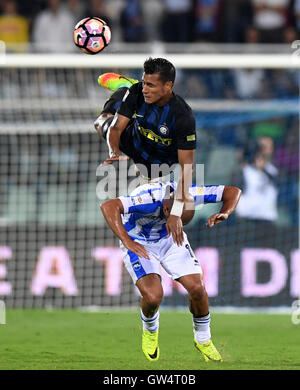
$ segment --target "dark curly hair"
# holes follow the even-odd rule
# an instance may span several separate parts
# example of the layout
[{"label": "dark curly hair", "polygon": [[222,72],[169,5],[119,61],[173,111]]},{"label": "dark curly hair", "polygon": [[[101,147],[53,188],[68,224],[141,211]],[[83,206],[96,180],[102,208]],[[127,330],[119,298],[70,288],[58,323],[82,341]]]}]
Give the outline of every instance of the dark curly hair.
[{"label": "dark curly hair", "polygon": [[172,63],[167,60],[163,58],[153,58],[149,57],[144,63],[144,70],[145,74],[151,74],[158,73],[162,82],[165,83],[168,81],[172,81],[174,83],[176,75],[176,71],[175,68]]}]

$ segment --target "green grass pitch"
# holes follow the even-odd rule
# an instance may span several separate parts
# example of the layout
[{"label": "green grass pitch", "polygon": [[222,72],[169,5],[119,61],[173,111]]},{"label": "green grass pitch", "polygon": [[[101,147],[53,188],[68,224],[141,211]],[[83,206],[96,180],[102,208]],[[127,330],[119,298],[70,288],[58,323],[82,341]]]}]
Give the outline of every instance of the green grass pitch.
[{"label": "green grass pitch", "polygon": [[149,362],[144,356],[141,350],[141,322],[138,311],[106,311],[94,313],[82,312],[74,310],[34,310],[8,309],[6,315],[6,325],[0,325],[0,370],[213,370],[300,370],[300,325],[292,324],[290,315],[253,314],[229,314],[211,313],[213,341],[223,356],[224,363],[205,363],[200,354],[193,346],[192,321],[190,312],[177,312],[161,311],[160,320],[160,336],[159,340],[161,355],[158,362]]}]

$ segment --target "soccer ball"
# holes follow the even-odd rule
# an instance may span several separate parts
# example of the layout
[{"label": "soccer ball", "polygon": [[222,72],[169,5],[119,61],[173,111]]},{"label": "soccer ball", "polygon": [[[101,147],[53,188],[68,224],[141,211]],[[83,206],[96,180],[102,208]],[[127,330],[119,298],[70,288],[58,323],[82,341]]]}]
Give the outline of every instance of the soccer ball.
[{"label": "soccer ball", "polygon": [[73,36],[74,42],[77,47],[84,52],[88,54],[96,54],[100,52],[110,43],[111,37],[111,32],[110,28],[105,21],[97,17],[89,17],[81,20],[77,23],[75,27]]}]

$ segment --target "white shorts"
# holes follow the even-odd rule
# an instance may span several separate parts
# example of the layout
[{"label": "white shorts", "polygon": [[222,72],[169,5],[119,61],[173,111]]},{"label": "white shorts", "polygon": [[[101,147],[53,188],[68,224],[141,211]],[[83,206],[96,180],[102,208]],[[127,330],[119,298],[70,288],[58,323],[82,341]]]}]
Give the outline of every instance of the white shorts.
[{"label": "white shorts", "polygon": [[146,247],[150,260],[144,258],[140,258],[134,253],[125,248],[122,243],[120,245],[124,255],[123,259],[126,267],[135,285],[137,280],[148,274],[155,273],[160,275],[161,265],[174,281],[184,275],[195,274],[202,274],[202,269],[188,241],[186,234],[184,233],[184,241],[181,247],[176,245],[171,235],[153,243],[149,242],[137,241]]}]

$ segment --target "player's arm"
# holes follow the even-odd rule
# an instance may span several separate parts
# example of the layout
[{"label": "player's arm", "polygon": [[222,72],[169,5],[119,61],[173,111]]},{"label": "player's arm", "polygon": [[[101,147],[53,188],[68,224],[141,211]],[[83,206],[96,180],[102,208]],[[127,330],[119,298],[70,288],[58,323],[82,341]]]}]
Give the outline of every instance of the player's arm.
[{"label": "player's arm", "polygon": [[122,156],[119,147],[120,138],[123,131],[124,131],[130,120],[130,119],[120,114],[116,113],[112,122],[107,132],[107,143],[109,151],[109,157],[101,165],[105,165],[110,164],[114,161],[124,159],[128,159],[128,156]]},{"label": "player's arm", "polygon": [[121,216],[124,212],[124,208],[122,203],[120,199],[116,198],[105,202],[101,204],[100,208],[109,226],[114,233],[122,242],[125,247],[130,251],[135,253],[139,257],[143,257],[149,259],[149,256],[144,246],[132,240],[128,234],[123,224]]},{"label": "player's arm", "polygon": [[182,225],[181,216],[185,202],[188,202],[189,193],[189,189],[192,182],[193,171],[194,157],[194,150],[184,150],[178,149],[178,159],[181,169],[181,175],[178,182],[177,188],[175,193],[173,206],[166,224],[166,228],[169,236],[170,232],[173,237],[174,242],[178,245],[182,245],[184,239]]},{"label": "player's arm", "polygon": [[106,136],[109,152],[109,158],[101,165],[105,165],[111,163],[116,160],[124,159],[128,159],[128,157],[122,156],[119,148],[120,138],[122,133],[125,129],[129,123],[135,111],[136,104],[137,90],[137,84],[135,84],[126,92],[123,98],[121,105],[116,113],[107,133],[107,138]]},{"label": "player's arm", "polygon": [[241,196],[242,192],[238,187],[232,186],[225,186],[223,192],[221,201],[223,202],[222,208],[221,209],[219,213],[216,213],[211,216],[208,220],[206,224],[206,226],[211,227],[222,222],[222,221],[227,220],[229,216],[235,209]]},{"label": "player's arm", "polygon": [[109,150],[109,157],[112,158],[118,156],[120,156],[121,153],[119,149],[119,144],[121,135],[123,131],[124,131],[130,120],[128,117],[116,113],[113,120],[111,125],[108,131],[107,138],[107,142]]},{"label": "player's arm", "polygon": [[175,199],[183,202],[188,201],[189,189],[192,183],[193,172],[194,158],[194,150],[182,150],[178,149],[178,158],[181,169],[181,175],[178,182],[177,188],[175,194]]}]

